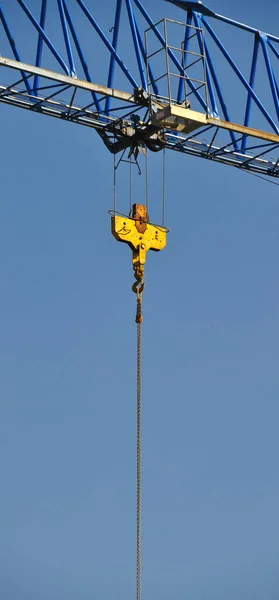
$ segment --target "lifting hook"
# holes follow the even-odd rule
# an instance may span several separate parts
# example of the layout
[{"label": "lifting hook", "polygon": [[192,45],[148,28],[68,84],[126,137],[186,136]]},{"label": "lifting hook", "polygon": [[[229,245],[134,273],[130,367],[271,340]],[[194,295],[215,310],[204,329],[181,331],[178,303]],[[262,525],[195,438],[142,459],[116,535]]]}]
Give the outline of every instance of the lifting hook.
[{"label": "lifting hook", "polygon": [[119,241],[128,244],[132,250],[132,261],[134,272],[135,281],[132,287],[133,292],[137,294],[139,299],[144,289],[144,267],[146,259],[146,254],[148,250],[159,251],[163,249],[166,245],[166,239],[167,229],[149,223],[146,206],[138,204],[134,204],[131,213],[128,217],[122,215],[112,214],[111,221],[111,227],[113,236]]}]

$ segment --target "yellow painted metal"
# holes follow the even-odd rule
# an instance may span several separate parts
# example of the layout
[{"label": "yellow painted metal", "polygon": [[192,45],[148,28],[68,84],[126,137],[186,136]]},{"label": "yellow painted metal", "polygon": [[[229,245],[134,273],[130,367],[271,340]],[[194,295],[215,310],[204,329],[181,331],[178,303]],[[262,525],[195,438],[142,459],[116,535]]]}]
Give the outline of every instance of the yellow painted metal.
[{"label": "yellow painted metal", "polygon": [[279,143],[279,135],[240,125],[219,119],[208,116],[206,114],[202,113],[176,105],[171,104],[153,114],[152,119],[152,124],[156,125],[156,126],[182,132],[189,133],[198,128],[209,125],[215,126],[221,129],[232,131],[259,139],[275,143]]},{"label": "yellow painted metal", "polygon": [[160,127],[182,132],[189,133],[196,129],[197,129],[208,123],[207,122],[207,118],[205,114],[194,111],[190,109],[186,109],[179,107],[175,105],[168,105],[157,112],[153,114],[152,119],[153,124]]},{"label": "yellow painted metal", "polygon": [[[167,239],[167,231],[165,228],[142,221],[140,221],[140,224],[145,226],[140,228],[138,219],[116,215],[111,216],[111,227],[112,233],[116,240],[128,244],[133,252],[132,261],[136,279],[140,280],[143,279],[144,267],[146,260],[146,254],[148,250],[159,251],[163,249],[166,245]],[[140,205],[136,205],[139,212]],[[143,232],[138,229],[144,230]]]},{"label": "yellow painted metal", "polygon": [[[211,117],[205,114],[174,104],[163,105],[154,99],[152,103],[157,108],[157,112],[152,115],[151,121],[158,129],[163,128],[189,133],[197,129],[206,125],[210,125],[270,142],[279,143],[279,135],[263,131],[233,123],[220,119]],[[36,75],[71,86],[121,100],[134,104],[138,104],[138,98],[135,98],[134,93],[124,92],[116,89],[110,88],[44,69],[1,56],[0,57],[0,67],[6,67],[14,69],[18,71]],[[1,86],[2,91],[6,88]]]},{"label": "yellow painted metal", "polygon": [[7,67],[21,72],[25,72],[65,84],[67,85],[97,93],[131,103],[137,103],[133,94],[89,82],[48,70],[11,59],[0,56],[0,67]]}]

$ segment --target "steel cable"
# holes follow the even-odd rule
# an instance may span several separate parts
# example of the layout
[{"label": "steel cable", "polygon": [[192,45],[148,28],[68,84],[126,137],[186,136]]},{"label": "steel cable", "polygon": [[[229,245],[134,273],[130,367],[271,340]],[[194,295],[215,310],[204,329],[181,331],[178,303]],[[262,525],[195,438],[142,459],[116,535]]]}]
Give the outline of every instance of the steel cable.
[{"label": "steel cable", "polygon": [[136,586],[137,594],[136,596],[137,600],[141,600],[141,335],[142,313],[142,293],[137,293],[137,312],[136,316],[137,330],[137,519],[136,562]]}]

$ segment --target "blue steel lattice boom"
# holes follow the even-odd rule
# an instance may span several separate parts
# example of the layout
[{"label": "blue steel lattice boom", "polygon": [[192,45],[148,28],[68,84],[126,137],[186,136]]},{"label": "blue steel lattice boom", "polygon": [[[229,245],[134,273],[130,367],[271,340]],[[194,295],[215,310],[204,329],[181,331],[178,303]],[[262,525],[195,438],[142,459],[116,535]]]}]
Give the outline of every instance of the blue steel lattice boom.
[{"label": "blue steel lattice boom", "polygon": [[[0,7],[0,101],[12,105],[95,129],[111,152],[116,153],[124,149],[144,146],[151,151],[159,151],[165,148],[223,163],[272,177],[279,177],[279,85],[278,81],[279,49],[279,38],[216,13],[201,3],[182,0],[167,0],[168,4],[162,3],[162,10],[174,5],[186,19],[182,22],[166,19],[155,24],[140,0],[116,0],[113,26],[108,35],[94,17],[94,1],[42,0],[36,3],[36,14],[31,11],[26,0],[2,0]],[[88,53],[79,35],[79,19],[83,19],[94,48],[101,45],[107,54],[107,73],[98,73],[98,52]],[[234,38],[244,35],[251,40],[250,57],[236,51],[240,44],[224,45],[223,40],[228,27],[234,28]],[[50,12],[60,26],[53,31],[48,18]],[[121,49],[121,32],[125,32],[125,57]],[[97,73],[98,84],[90,73]],[[95,57],[89,65],[88,55]],[[64,51],[58,51],[63,43]]]}]

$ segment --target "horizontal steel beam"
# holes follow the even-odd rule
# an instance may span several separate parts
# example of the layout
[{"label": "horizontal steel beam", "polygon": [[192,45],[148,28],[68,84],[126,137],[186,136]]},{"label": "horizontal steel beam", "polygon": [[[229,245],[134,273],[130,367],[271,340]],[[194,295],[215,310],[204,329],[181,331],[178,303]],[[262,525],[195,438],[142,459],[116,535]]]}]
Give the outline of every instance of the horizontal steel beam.
[{"label": "horizontal steel beam", "polygon": [[210,125],[223,129],[269,142],[279,143],[279,135],[236,124],[223,120],[214,118],[202,113],[176,105],[170,104],[153,115],[152,122],[155,125],[168,128],[177,131],[183,131],[188,132],[203,126]]},{"label": "horizontal steel beam", "polygon": [[[163,105],[156,101],[151,104],[157,107],[158,112],[153,114],[146,131],[150,127],[160,132],[163,128],[165,132],[161,139],[163,147],[178,151],[189,155],[209,158],[214,161],[244,169],[255,173],[278,177],[277,161],[260,155],[254,157],[229,148],[230,144],[221,148],[208,142],[197,139],[199,129],[203,130],[204,126],[217,130],[221,129],[234,132],[269,142],[269,143],[279,145],[279,135],[258,130],[211,117],[199,112],[176,105]],[[36,96],[34,105],[34,97],[26,91],[21,91],[12,86],[1,85],[0,90],[0,102],[27,109],[37,113],[62,119],[95,129],[99,134],[111,152],[117,152],[132,143],[133,138],[123,137],[123,142],[114,143],[109,125],[119,124],[119,116],[104,116],[94,110],[89,110],[58,99]],[[132,94],[102,86],[6,58],[0,57],[0,66],[12,69],[24,73],[38,76],[70,87],[74,90],[78,88],[111,97],[129,104],[139,106],[141,99]],[[143,131],[143,144],[146,138]]]},{"label": "horizontal steel beam", "polygon": [[[214,118],[198,112],[179,106],[171,104],[167,106],[153,115],[152,120],[154,125],[163,127],[167,126],[171,129],[178,130],[192,130],[205,125],[212,125],[224,129],[270,142],[279,143],[279,136],[275,134],[236,124],[223,120]],[[10,68],[19,71],[28,73],[77,88],[97,93],[133,104],[138,104],[139,100],[132,94],[103,86],[51,71],[0,56],[0,66]]]},{"label": "horizontal steel beam", "polygon": [[58,118],[89,127],[97,130],[104,129],[107,123],[101,123],[96,113],[84,113],[81,108],[73,120],[68,112],[70,108],[66,105],[60,104],[57,102],[51,104],[49,101],[47,105],[42,105],[39,109],[35,110],[31,101],[29,101],[26,95],[26,99],[22,96],[11,95],[7,94],[6,96],[1,96],[0,102],[6,104],[20,108],[30,110],[37,114],[41,114]]},{"label": "horizontal steel beam", "polygon": [[[241,162],[236,154],[232,153],[224,155],[217,155],[213,158],[214,162],[228,166],[232,166],[236,168],[245,170],[245,172],[252,173],[267,177],[279,178],[279,172],[276,168],[276,163],[270,161],[266,161],[266,165],[262,165],[257,161],[248,164],[244,167],[242,162]],[[183,146],[179,147],[168,140],[166,142],[166,149],[178,152],[183,154],[197,157],[201,158],[202,157],[204,158],[207,148],[207,147],[201,145],[200,150],[198,146]]]},{"label": "horizontal steel beam", "polygon": [[0,67],[7,67],[22,72],[28,73],[77,88],[96,93],[134,104],[139,104],[138,98],[137,101],[133,94],[124,92],[111,88],[92,83],[48,70],[30,65],[11,59],[0,56]]}]

